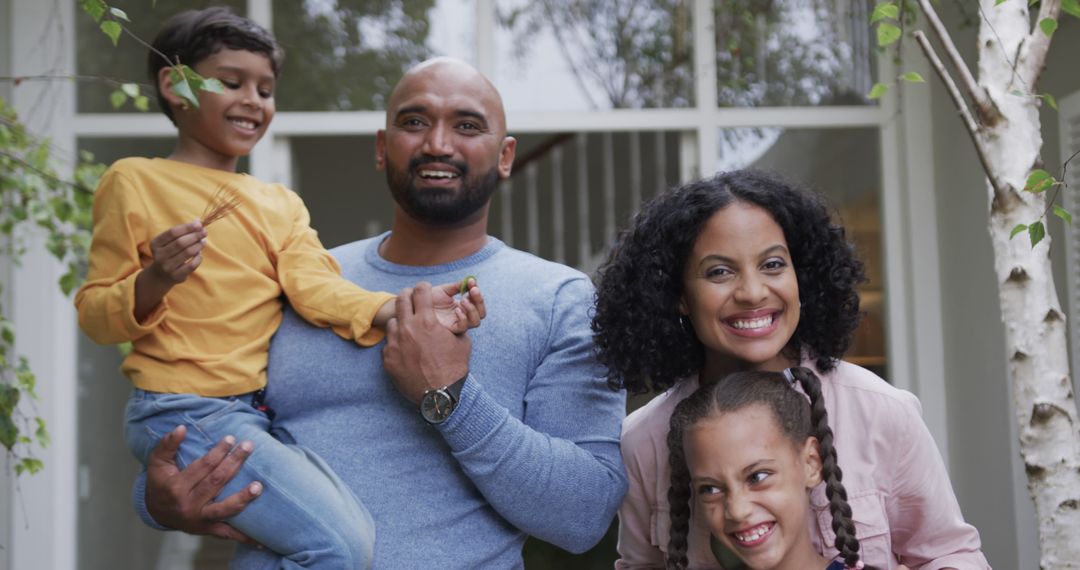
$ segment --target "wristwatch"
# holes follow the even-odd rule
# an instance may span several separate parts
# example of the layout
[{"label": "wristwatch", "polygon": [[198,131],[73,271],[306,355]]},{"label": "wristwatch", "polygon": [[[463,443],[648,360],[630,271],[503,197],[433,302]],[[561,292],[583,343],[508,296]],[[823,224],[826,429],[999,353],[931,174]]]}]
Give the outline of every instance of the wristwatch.
[{"label": "wristwatch", "polygon": [[468,375],[445,387],[426,391],[423,395],[419,406],[422,417],[430,424],[437,425],[446,421],[456,408],[463,385]]}]

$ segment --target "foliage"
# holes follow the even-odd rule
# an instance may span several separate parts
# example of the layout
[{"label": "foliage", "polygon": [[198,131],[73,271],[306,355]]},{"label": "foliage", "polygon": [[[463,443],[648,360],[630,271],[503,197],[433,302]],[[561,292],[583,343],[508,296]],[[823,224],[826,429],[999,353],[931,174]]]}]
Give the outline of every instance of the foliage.
[{"label": "foliage", "polygon": [[526,57],[538,34],[547,29],[554,35],[564,58],[580,83],[587,81],[600,87],[612,107],[619,108],[657,107],[688,107],[693,105],[693,39],[690,14],[691,3],[680,0],[635,0],[610,6],[591,0],[543,0],[501,10],[498,18],[503,26],[514,32],[515,56],[521,60]]},{"label": "foliage", "polygon": [[[91,232],[93,191],[105,167],[95,162],[91,153],[83,152],[76,158],[67,157],[47,140],[43,140],[30,133],[7,102],[0,98],[0,240],[0,253],[17,263],[26,250],[26,234],[32,227],[45,234],[47,251],[67,267],[58,285],[65,295],[70,295],[85,275]],[[29,402],[31,409],[37,397],[35,377],[26,358],[15,354],[15,328],[0,308],[0,440],[10,460],[14,460],[16,474],[39,472],[44,464],[34,456],[34,446],[46,447],[50,441],[45,421],[33,411],[28,413],[19,402]],[[126,26],[131,23],[126,11],[109,5],[102,0],[78,0],[82,9],[115,47],[125,32],[143,46],[150,47]],[[223,92],[223,87],[218,80],[203,78],[186,65],[172,61],[174,91],[198,108],[197,91]],[[118,108],[130,100],[136,109],[146,111],[150,101],[137,83],[123,83],[99,76],[103,83],[118,87],[108,96],[112,106]],[[26,78],[15,78],[15,86]],[[70,178],[61,173],[71,171]]]},{"label": "foliage", "polygon": [[[30,134],[7,103],[0,98],[0,232],[3,242],[0,254],[17,262],[26,250],[26,232],[30,227],[44,233],[47,250],[67,268],[58,284],[66,296],[76,287],[85,271],[84,267],[90,239],[92,191],[104,167],[94,163],[92,156],[85,152],[79,156],[71,179],[59,174],[57,150]],[[42,468],[42,462],[33,456],[34,445],[43,447],[49,444],[49,435],[43,419],[19,404],[29,400],[31,410],[37,397],[35,389],[36,379],[26,358],[15,354],[15,328],[0,307],[0,441],[18,473],[35,473]]]},{"label": "foliage", "polygon": [[276,94],[278,110],[376,110],[385,108],[387,94],[406,69],[417,63],[436,55],[427,44],[430,28],[428,13],[435,5],[434,0],[339,0],[316,7],[310,2],[274,2],[274,20],[280,22],[289,22],[289,26],[275,26],[275,34],[286,53],[284,72],[288,79],[279,84]]},{"label": "foliage", "polygon": [[[1068,224],[1072,224],[1072,214],[1056,203],[1060,190],[1067,187],[1065,175],[1070,163],[1080,152],[1076,152],[1063,164],[1061,178],[1056,178],[1045,170],[1033,168],[1022,191],[1038,194],[1053,188],[1052,194],[1047,198],[1047,206],[1038,220],[1018,224],[1010,231],[1010,239],[1022,233],[1027,233],[1033,249],[1046,235],[1044,220],[1051,212]],[[917,8],[914,0],[888,0],[878,2],[870,18],[870,25],[876,25],[878,46],[882,48],[894,47],[898,50],[905,27],[913,24]],[[1056,111],[1057,107],[1056,99],[1052,94],[1031,92],[1026,89],[1013,88],[1009,94],[1018,97],[1031,97],[1043,102]],[[1047,17],[1037,22],[1038,28],[1050,39],[1058,27],[1057,19]],[[1080,19],[1080,0],[1062,0],[1061,12]],[[872,99],[881,98],[892,84],[876,83],[867,96]],[[917,72],[907,72],[899,75],[898,80],[912,82],[925,82]],[[979,15],[965,15],[976,22],[985,17],[979,8]],[[1006,0],[995,0],[995,7],[999,6]],[[1037,4],[1037,0],[1032,0],[1031,5]]]},{"label": "foliage", "polygon": [[[583,91],[589,93],[585,84],[599,86],[613,108],[688,107],[695,105],[693,51],[692,2],[685,0],[636,0],[618,3],[614,8],[594,0],[542,0],[500,10],[500,24],[514,33],[517,59],[526,59],[539,33],[549,29]],[[870,53],[861,54],[849,41],[847,27],[852,25],[837,8],[837,3],[825,0],[733,0],[716,4],[713,27],[716,41],[717,104],[721,106],[776,106],[863,102],[862,96],[851,91],[854,58],[869,68]]]}]

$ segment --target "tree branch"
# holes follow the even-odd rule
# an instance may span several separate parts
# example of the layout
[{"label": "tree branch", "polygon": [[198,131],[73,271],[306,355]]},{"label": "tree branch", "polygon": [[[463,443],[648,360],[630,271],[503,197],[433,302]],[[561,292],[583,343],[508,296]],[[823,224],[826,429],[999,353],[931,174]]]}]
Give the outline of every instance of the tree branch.
[{"label": "tree branch", "polygon": [[[973,101],[981,119],[987,124],[994,124],[1002,118],[1001,114],[996,105],[989,97],[985,90],[977,82],[974,76],[957,49],[948,31],[934,9],[930,0],[918,0],[919,6],[935,35],[944,47],[946,55],[957,72],[966,91]],[[954,82],[952,87],[956,87]]]},{"label": "tree branch", "polygon": [[1051,41],[1051,37],[1046,35],[1042,30],[1039,23],[1048,18],[1059,22],[1061,7],[1061,0],[1042,0],[1037,18],[1034,26],[1028,37],[1028,55],[1021,70],[1021,75],[1026,81],[1032,91],[1034,91],[1039,77],[1046,64],[1047,55]]},{"label": "tree branch", "polygon": [[978,157],[990,182],[996,192],[1002,192],[1004,189],[997,177],[992,164],[989,160],[987,150],[980,135],[980,129],[959,89],[943,63],[933,48],[925,34],[921,30],[917,30],[913,34],[919,46],[945,85],[948,93],[958,111],[966,129],[972,140]]}]

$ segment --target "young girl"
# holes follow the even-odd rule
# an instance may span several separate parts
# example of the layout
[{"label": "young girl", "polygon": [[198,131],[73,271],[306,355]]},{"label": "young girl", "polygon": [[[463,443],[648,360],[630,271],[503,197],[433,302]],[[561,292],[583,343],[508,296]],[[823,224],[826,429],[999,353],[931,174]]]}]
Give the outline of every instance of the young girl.
[{"label": "young girl", "polygon": [[[609,381],[633,393],[664,392],[624,420],[621,446],[630,489],[619,511],[618,570],[663,568],[669,541],[669,474],[667,437],[673,408],[702,384],[741,370],[781,371],[794,365],[809,368],[821,378],[823,403],[832,418],[840,453],[845,459],[845,485],[860,533],[863,560],[888,570],[909,567],[988,569],[976,529],[964,522],[941,457],[921,417],[919,401],[910,393],[893,387],[869,371],[841,360],[859,321],[858,283],[864,279],[862,264],[818,195],[756,171],[733,171],[687,184],[652,199],[622,235],[599,274],[593,327],[599,358],[609,369]],[[810,536],[825,557],[834,554],[828,499],[821,484],[811,494]],[[697,520],[690,523],[689,566],[696,569],[722,568],[709,545],[709,530]]]},{"label": "young girl", "polygon": [[[859,556],[859,543],[840,469],[818,377],[808,368],[790,368],[781,373],[760,371],[737,373],[702,387],[677,405],[672,415],[668,437],[671,486],[668,492],[671,526],[667,568],[682,570],[687,569],[687,537],[691,510],[707,523],[712,535],[753,570],[843,570],[849,568],[866,568]],[[820,555],[813,545],[806,522],[810,509],[808,493],[824,479],[838,557],[830,560]],[[797,383],[809,398],[796,391]]]}]

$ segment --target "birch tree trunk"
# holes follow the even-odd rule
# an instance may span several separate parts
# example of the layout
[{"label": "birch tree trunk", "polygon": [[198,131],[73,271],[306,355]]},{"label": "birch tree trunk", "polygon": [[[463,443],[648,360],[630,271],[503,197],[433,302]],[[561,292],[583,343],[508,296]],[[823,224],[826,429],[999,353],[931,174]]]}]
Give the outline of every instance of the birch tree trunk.
[{"label": "birch tree trunk", "polygon": [[1033,248],[1026,234],[1010,239],[1011,230],[1019,224],[1029,224],[1046,214],[1047,194],[1023,191],[1030,171],[1041,166],[1042,136],[1037,97],[1014,93],[1037,94],[1037,81],[1044,65],[1049,39],[1036,25],[1033,30],[1026,0],[1010,0],[996,7],[995,0],[981,0],[983,19],[979,27],[978,81],[999,115],[979,108],[981,121],[978,136],[985,150],[984,166],[988,164],[989,226],[993,247],[1021,451],[1038,519],[1042,569],[1080,568],[1080,431],[1069,372],[1065,320],[1054,285],[1049,254],[1049,235]]}]

